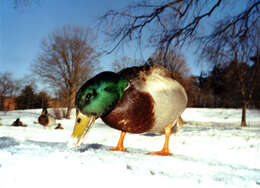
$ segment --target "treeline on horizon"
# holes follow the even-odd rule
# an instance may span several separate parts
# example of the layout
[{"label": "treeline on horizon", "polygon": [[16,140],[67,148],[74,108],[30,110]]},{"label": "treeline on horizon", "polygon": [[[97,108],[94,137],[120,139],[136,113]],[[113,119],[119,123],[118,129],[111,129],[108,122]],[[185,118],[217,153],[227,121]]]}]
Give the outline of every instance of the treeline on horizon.
[{"label": "treeline on horizon", "polygon": [[[244,100],[247,100],[247,104],[249,108],[260,109],[260,72],[256,76],[257,78],[255,82],[251,82],[251,80],[244,78],[246,77],[250,78],[254,74],[255,68],[254,57],[251,58],[252,62],[251,64],[238,63],[234,61],[224,65],[215,65],[212,69],[207,72],[203,72],[198,76],[194,76],[187,73],[189,70],[183,57],[176,55],[174,56],[176,64],[180,63],[180,69],[167,67],[167,64],[160,64],[172,71],[173,77],[183,85],[187,92],[189,101],[188,106],[191,107],[216,108],[242,108],[243,106]],[[65,95],[61,92],[55,95],[57,97],[53,97],[46,91],[35,92],[37,87],[35,83],[18,87],[17,80],[12,79],[12,74],[8,73],[0,73],[0,97],[0,110],[4,111],[4,104],[3,104],[5,97],[10,97],[14,99],[15,103],[15,109],[33,109],[47,107],[66,107]],[[146,62],[136,63],[136,61],[125,57],[119,60],[116,60],[113,64],[114,69],[120,69],[124,68],[121,61],[124,61],[126,67],[129,66],[136,66],[144,64],[149,65],[158,64],[158,53],[156,53]],[[3,91],[5,87],[8,91]],[[254,91],[250,91],[250,89],[254,89]],[[242,79],[241,75],[245,77]]]}]

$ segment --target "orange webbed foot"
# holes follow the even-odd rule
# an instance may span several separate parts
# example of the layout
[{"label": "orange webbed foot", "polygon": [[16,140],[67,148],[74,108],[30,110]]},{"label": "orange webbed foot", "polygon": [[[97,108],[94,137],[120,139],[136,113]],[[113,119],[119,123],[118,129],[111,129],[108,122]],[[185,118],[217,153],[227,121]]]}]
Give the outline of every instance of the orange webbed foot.
[{"label": "orange webbed foot", "polygon": [[126,132],[122,131],[117,145],[116,147],[109,149],[112,151],[116,151],[127,152],[127,151],[124,147],[123,145],[124,139]]},{"label": "orange webbed foot", "polygon": [[165,142],[162,150],[160,151],[155,152],[151,152],[148,154],[153,155],[168,156],[169,156],[173,155],[169,152],[169,146],[168,148],[169,143],[169,139],[171,132],[171,128],[172,128],[171,124],[166,127],[165,128]]},{"label": "orange webbed foot", "polygon": [[154,155],[165,156],[171,156],[172,154],[168,151],[160,150],[162,151],[153,152],[149,152],[150,155]]},{"label": "orange webbed foot", "polygon": [[116,151],[127,152],[127,151],[124,147],[120,147],[116,146],[116,147],[109,149],[112,151]]}]

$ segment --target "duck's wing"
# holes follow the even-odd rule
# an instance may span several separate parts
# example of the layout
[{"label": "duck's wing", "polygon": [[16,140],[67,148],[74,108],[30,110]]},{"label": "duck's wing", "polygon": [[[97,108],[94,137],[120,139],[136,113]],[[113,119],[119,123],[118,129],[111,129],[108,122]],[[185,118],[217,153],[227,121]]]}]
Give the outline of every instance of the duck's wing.
[{"label": "duck's wing", "polygon": [[139,73],[142,72],[149,70],[149,68],[152,66],[143,65],[145,66],[138,66],[130,67],[123,69],[122,70],[118,72],[118,74],[124,77],[130,81],[135,79],[139,77]]}]

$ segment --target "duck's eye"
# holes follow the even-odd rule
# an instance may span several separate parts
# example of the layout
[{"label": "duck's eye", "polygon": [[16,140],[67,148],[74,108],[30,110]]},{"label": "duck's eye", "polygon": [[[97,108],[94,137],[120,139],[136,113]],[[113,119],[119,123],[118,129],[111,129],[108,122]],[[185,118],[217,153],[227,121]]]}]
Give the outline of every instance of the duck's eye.
[{"label": "duck's eye", "polygon": [[89,101],[92,96],[91,92],[90,94],[89,92],[86,96],[85,101],[88,102],[89,102]]}]

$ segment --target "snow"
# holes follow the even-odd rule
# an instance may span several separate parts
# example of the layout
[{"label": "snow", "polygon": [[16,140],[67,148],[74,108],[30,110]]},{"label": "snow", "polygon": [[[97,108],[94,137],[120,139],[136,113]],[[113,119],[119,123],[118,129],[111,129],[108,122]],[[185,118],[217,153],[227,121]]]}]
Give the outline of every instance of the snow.
[{"label": "snow", "polygon": [[[68,148],[67,144],[73,129],[75,118],[75,110],[70,120],[56,120],[63,125],[64,130],[49,129],[35,123],[41,112],[40,109],[32,110],[0,112],[1,123],[0,130],[0,186],[9,188],[24,187],[97,187],[107,186],[112,187],[155,187],[159,186],[213,188],[225,187],[232,188],[260,188],[260,110],[247,110],[247,120],[249,127],[240,128],[241,109],[213,109],[187,108],[182,117],[187,123],[179,133],[171,136],[170,147],[173,156],[149,156],[147,152],[160,150],[164,142],[164,135],[156,134],[127,134],[125,138],[125,146],[128,152],[113,152],[108,149],[117,144],[120,132],[105,125],[101,120],[97,120],[80,150],[76,151]],[[28,127],[11,127],[12,122],[19,118]]]}]

